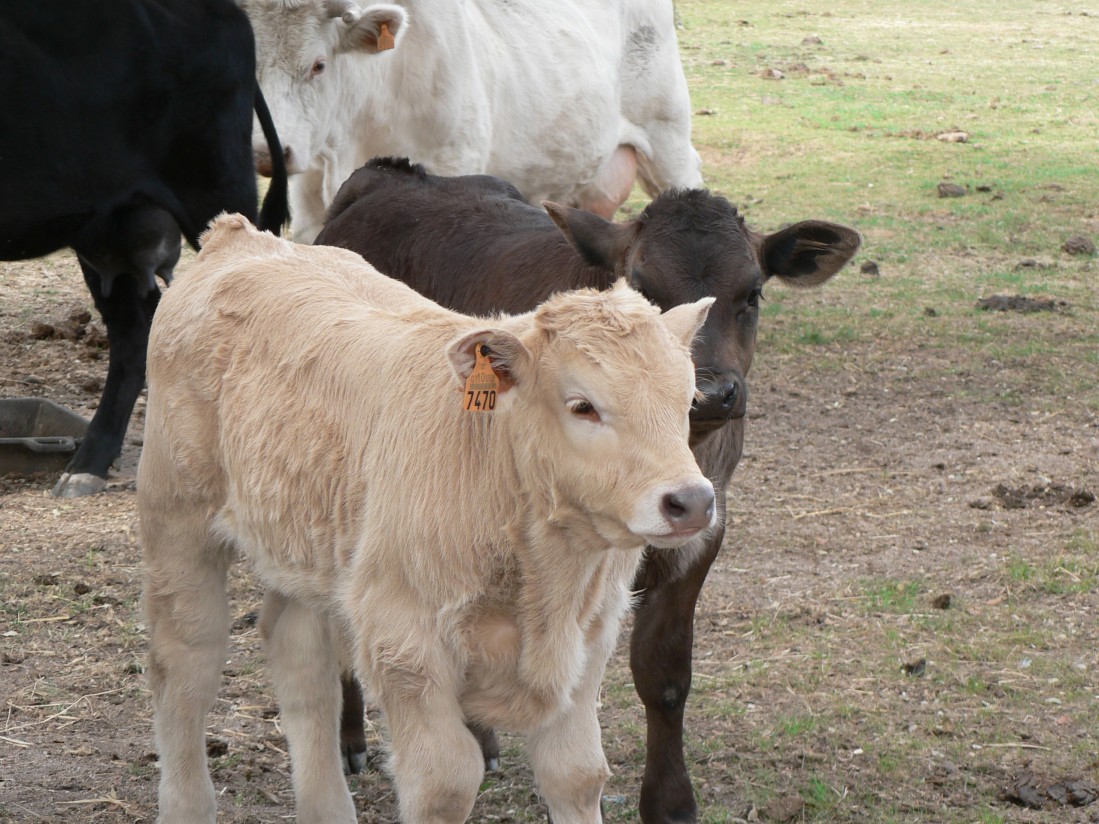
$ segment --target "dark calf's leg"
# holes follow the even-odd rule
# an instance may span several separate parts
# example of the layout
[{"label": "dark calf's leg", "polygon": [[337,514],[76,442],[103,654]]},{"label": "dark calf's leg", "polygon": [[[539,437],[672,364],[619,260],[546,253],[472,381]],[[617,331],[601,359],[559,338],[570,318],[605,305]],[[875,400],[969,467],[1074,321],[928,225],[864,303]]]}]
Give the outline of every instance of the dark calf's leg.
[{"label": "dark calf's leg", "polygon": [[340,742],[343,759],[344,775],[358,774],[364,771],[367,763],[367,748],[364,725],[365,704],[360,686],[353,676],[345,672],[341,674],[341,685],[343,697],[340,726]]},{"label": "dark calf's leg", "polygon": [[692,671],[693,625],[696,602],[707,573],[720,548],[724,533],[723,528],[714,536],[689,568],[681,573],[654,553],[648,557],[635,585],[643,593],[636,609],[632,634],[630,663],[636,688],[645,708],[647,724],[646,764],[640,795],[640,817],[645,824],[684,824],[697,821],[697,809],[690,777],[684,760],[683,743],[684,706],[690,690]]},{"label": "dark calf's leg", "polygon": [[466,725],[477,740],[481,748],[486,772],[495,772],[499,767],[500,746],[494,729],[471,723]]},{"label": "dark calf's leg", "polygon": [[82,260],[81,265],[87,285],[106,328],[110,347],[108,373],[98,408],[90,424],[83,442],[53,490],[55,496],[69,498],[100,492],[104,486],[110,465],[120,454],[124,437],[135,402],[144,386],[147,342],[153,314],[160,297],[159,291],[154,288],[141,298],[136,279],[126,276],[115,279],[109,297],[103,297],[99,274]]}]

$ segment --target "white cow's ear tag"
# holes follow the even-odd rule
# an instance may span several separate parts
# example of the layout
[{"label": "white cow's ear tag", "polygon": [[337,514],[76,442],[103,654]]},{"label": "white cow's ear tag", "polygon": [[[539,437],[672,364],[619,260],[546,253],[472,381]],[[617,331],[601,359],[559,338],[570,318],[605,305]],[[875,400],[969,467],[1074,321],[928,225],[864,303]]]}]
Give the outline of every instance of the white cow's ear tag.
[{"label": "white cow's ear tag", "polygon": [[[494,370],[489,356],[491,350],[484,344],[478,344],[476,351],[476,361],[473,369],[465,382],[464,403],[464,410],[472,412],[489,412],[494,410],[501,390],[501,379]],[[503,391],[507,389],[505,384]]]},{"label": "white cow's ear tag", "polygon": [[394,35],[390,32],[387,23],[380,23],[380,31],[377,38],[377,50],[380,51],[390,50],[395,48],[395,40]]}]

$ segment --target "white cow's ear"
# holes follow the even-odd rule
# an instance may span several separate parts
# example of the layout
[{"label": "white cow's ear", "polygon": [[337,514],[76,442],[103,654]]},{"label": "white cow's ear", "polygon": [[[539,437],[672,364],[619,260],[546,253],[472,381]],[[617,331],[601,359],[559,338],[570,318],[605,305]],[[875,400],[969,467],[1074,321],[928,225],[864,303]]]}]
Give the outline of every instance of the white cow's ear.
[{"label": "white cow's ear", "polygon": [[359,51],[374,54],[395,48],[403,32],[407,19],[407,12],[398,5],[370,5],[363,9],[359,18],[342,29],[337,49],[342,52]]},{"label": "white cow's ear", "polygon": [[465,334],[451,342],[447,348],[449,361],[460,384],[464,385],[476,365],[478,352],[489,359],[493,371],[499,380],[498,394],[503,395],[516,384],[521,384],[529,378],[534,356],[515,334],[499,329],[487,328]]},{"label": "white cow's ear", "polygon": [[691,303],[677,305],[662,314],[661,318],[672,335],[682,341],[684,345],[690,348],[696,335],[706,320],[711,307],[715,301],[715,297],[710,296]]}]

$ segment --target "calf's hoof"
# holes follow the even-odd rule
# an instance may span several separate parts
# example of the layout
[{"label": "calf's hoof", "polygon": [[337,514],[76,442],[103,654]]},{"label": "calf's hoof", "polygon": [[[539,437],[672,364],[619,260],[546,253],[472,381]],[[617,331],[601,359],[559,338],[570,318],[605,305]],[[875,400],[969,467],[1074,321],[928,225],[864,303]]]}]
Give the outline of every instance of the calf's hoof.
[{"label": "calf's hoof", "polygon": [[367,752],[364,745],[361,749],[354,747],[345,745],[343,748],[343,771],[345,776],[360,774],[366,772],[368,761]]},{"label": "calf's hoof", "polygon": [[489,773],[497,771],[499,767],[500,747],[495,731],[491,728],[469,723],[468,728],[478,741],[484,760],[485,771]]},{"label": "calf's hoof", "polygon": [[102,491],[106,485],[106,479],[89,473],[83,473],[71,474],[67,472],[62,474],[52,491],[53,497],[66,498],[73,498],[96,494]]}]

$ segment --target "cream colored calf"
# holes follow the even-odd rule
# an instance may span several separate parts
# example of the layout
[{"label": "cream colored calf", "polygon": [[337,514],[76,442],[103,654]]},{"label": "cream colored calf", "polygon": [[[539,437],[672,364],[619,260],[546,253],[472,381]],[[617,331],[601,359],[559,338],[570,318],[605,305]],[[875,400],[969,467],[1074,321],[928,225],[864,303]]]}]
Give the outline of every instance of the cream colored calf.
[{"label": "cream colored calf", "polygon": [[338,736],[340,656],[346,655],[385,713],[402,820],[418,824],[466,821],[482,778],[483,761],[466,721],[526,734],[535,779],[556,824],[598,823],[600,791],[608,774],[596,712],[597,693],[643,544],[673,549],[712,524],[713,492],[688,449],[688,412],[695,389],[689,346],[713,299],[660,312],[627,287],[559,294],[528,315],[475,320],[443,309],[342,250],[297,245],[257,232],[240,216],[225,216],[206,235],[199,259],[168,291],[157,311],[148,349],[149,403],[137,487],[146,565],[145,600],[151,634],[150,673],[161,767],[160,822],[172,824],[215,821],[215,796],[205,763],[204,718],[215,697],[227,638],[226,570],[236,554],[244,557],[275,596],[264,618],[270,665],[290,749],[298,820],[304,824],[351,824],[356,816],[341,770]]}]

